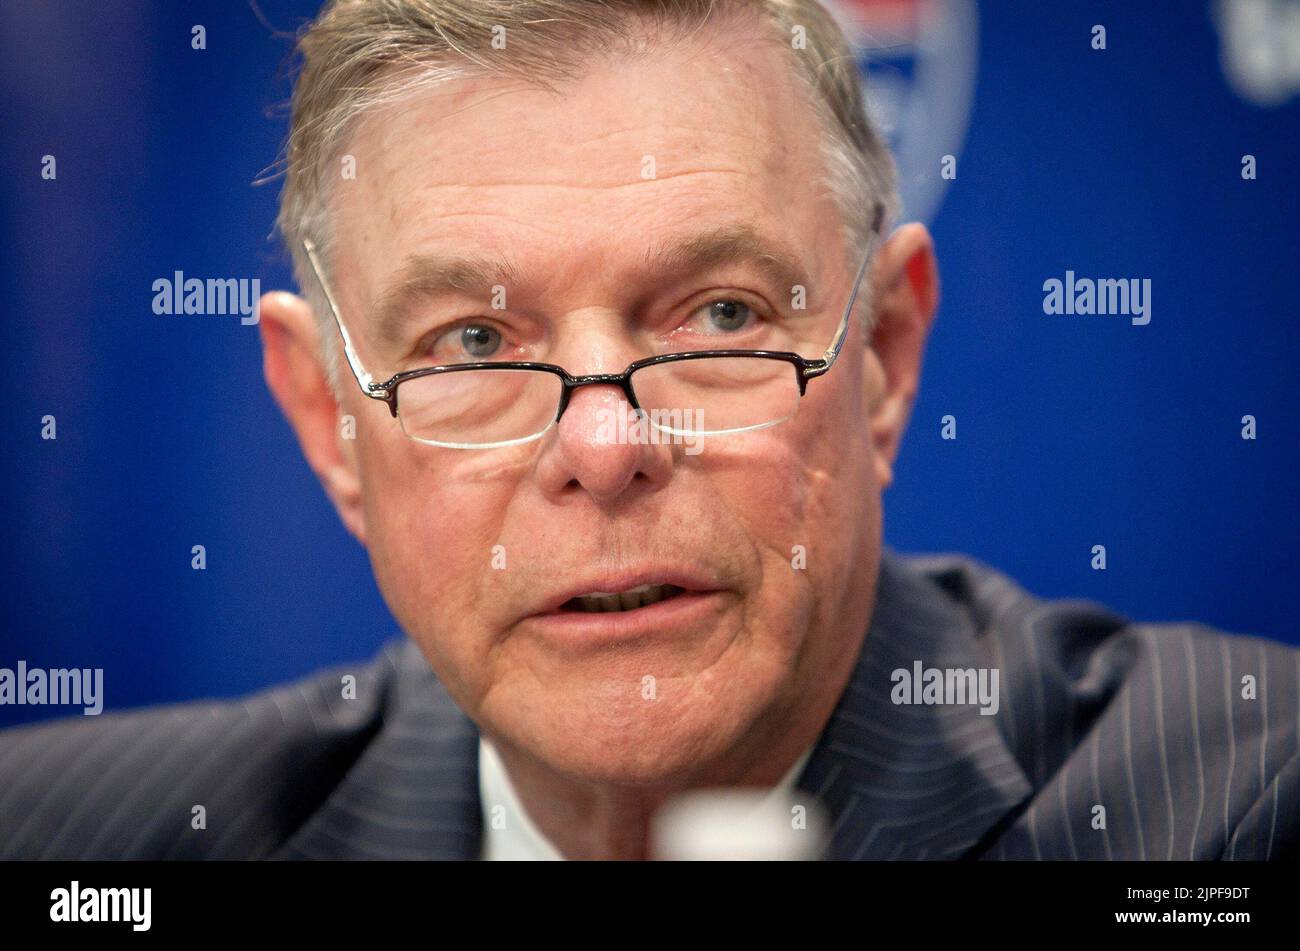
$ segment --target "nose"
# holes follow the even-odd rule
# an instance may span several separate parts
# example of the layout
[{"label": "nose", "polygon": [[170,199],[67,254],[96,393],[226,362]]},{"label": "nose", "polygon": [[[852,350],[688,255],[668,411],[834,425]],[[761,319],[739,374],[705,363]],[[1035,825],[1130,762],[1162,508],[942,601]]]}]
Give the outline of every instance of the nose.
[{"label": "nose", "polygon": [[553,439],[547,439],[536,469],[543,491],[555,498],[584,492],[601,506],[608,507],[664,485],[674,465],[672,446],[654,436],[654,430],[638,423],[629,388],[615,373],[578,377],[578,385],[568,389]]}]

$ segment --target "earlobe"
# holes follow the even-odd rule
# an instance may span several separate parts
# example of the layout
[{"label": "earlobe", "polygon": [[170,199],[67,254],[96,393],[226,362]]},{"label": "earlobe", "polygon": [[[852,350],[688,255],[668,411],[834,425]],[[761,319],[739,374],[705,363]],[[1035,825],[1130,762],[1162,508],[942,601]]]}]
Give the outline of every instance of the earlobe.
[{"label": "earlobe", "polygon": [[882,244],[872,273],[874,290],[874,322],[868,366],[873,369],[866,382],[873,390],[869,420],[883,488],[892,480],[892,468],[917,393],[924,347],[939,301],[938,271],[931,238],[924,226],[913,222],[898,229]]},{"label": "earlobe", "polygon": [[301,297],[284,292],[271,292],[262,297],[260,326],[264,349],[264,377],[279,406],[295,431],[304,455],[335,507],[346,528],[364,544],[365,530],[355,446],[343,431],[343,411],[329,383],[325,369],[321,364],[317,327],[308,305]]}]

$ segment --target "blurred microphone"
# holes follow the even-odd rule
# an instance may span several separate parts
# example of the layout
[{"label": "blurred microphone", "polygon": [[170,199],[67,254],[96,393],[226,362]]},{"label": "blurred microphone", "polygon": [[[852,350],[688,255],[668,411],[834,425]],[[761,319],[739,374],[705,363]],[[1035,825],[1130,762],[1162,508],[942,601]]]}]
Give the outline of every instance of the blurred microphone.
[{"label": "blurred microphone", "polygon": [[654,819],[651,836],[651,856],[659,860],[725,860],[800,861],[818,859],[826,842],[824,810],[811,794],[796,790],[790,791],[765,789],[750,791],[740,787],[691,791],[677,796],[667,802]]}]

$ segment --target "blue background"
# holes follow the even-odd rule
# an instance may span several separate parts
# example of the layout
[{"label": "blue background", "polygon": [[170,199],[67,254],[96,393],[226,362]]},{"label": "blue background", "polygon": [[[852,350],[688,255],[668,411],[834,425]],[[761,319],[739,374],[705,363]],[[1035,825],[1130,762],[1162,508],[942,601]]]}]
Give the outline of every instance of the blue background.
[{"label": "blue background", "polygon": [[[1294,611],[1300,532],[1296,503],[1299,387],[1295,277],[1300,258],[1300,96],[1268,109],[1243,102],[1225,81],[1209,2],[993,4],[980,8],[977,88],[958,171],[934,220],[944,298],[926,358],[921,392],[886,504],[886,541],[901,551],[965,551],[1005,571],[1040,596],[1092,598],[1140,620],[1199,620],[1222,628],[1300,643]],[[249,691],[340,660],[363,658],[398,631],[376,589],[365,554],[342,529],[262,381],[258,330],[232,317],[155,317],[151,282],[170,275],[260,277],[264,289],[292,286],[286,258],[271,232],[280,182],[251,185],[277,158],[286,129],[288,39],[316,4],[260,0],[260,14],[244,2],[88,4],[7,0],[0,12],[0,208],[4,241],[3,454],[0,472],[6,527],[0,595],[0,665],[104,667],[108,708]],[[1042,282],[1070,270],[1089,276],[1152,279],[1152,324],[1134,328],[1126,318],[1044,316]],[[67,714],[67,708],[1,707],[0,724]],[[1090,547],[1107,545],[1109,570],[1090,570]],[[1089,48],[1091,24],[1107,25],[1107,51]],[[1242,154],[1258,156],[1258,181],[1241,180]],[[940,417],[957,416],[958,440],[940,440]],[[1259,439],[1240,439],[1241,416],[1257,416]],[[193,23],[207,26],[207,50],[189,48]],[[57,156],[57,181],[39,178],[43,154]],[[57,416],[57,441],[39,438],[43,415]],[[193,544],[206,545],[207,570],[190,569]]]}]

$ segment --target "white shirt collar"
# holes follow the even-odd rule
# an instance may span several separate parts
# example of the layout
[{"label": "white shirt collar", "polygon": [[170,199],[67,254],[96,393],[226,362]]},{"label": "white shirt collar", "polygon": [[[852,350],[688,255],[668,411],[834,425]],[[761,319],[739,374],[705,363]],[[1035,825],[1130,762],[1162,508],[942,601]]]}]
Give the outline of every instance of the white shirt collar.
[{"label": "white shirt collar", "polygon": [[[482,812],[483,841],[482,856],[484,860],[528,860],[561,861],[563,857],[556,847],[538,830],[519,800],[498,752],[489,740],[480,733],[479,748],[479,789]],[[812,752],[811,746],[796,762],[773,789],[773,795],[792,791]]]}]

